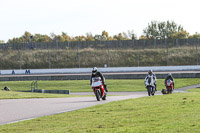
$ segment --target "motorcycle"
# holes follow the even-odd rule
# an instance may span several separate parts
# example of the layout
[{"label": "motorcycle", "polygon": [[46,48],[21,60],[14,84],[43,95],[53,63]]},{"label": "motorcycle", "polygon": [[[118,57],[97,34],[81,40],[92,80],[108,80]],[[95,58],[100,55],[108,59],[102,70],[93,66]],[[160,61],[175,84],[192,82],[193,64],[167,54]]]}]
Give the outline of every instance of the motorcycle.
[{"label": "motorcycle", "polygon": [[106,92],[104,88],[104,85],[103,85],[100,77],[95,77],[93,78],[92,79],[92,84],[91,85],[94,93],[96,97],[97,101],[100,101],[101,97],[103,99],[101,100],[106,100]]},{"label": "motorcycle", "polygon": [[148,95],[151,96],[151,95],[154,96],[155,92],[155,88],[153,76],[150,76],[150,74],[146,79],[145,81],[145,85],[147,89]]},{"label": "motorcycle", "polygon": [[173,83],[169,78],[165,83],[166,89],[162,89],[161,93],[162,92],[164,94],[171,94],[173,91]]}]

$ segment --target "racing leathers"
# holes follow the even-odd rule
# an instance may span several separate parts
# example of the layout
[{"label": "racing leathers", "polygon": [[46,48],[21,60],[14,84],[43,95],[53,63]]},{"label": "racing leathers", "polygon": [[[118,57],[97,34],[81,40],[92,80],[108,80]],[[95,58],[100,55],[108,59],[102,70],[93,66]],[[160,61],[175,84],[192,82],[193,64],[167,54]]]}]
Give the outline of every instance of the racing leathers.
[{"label": "racing leathers", "polygon": [[167,76],[165,80],[165,84],[166,82],[166,81],[170,79],[172,81],[173,85],[173,90],[174,88],[174,78],[171,76]]},{"label": "racing leathers", "polygon": [[155,89],[155,91],[157,91],[156,86],[157,86],[156,83],[157,79],[155,74],[149,75],[151,74],[147,74],[145,78],[145,82],[147,80],[148,76],[153,76],[154,83]]},{"label": "racing leathers", "polygon": [[95,77],[100,77],[103,85],[104,85],[105,91],[108,92],[107,86],[105,82],[105,79],[102,73],[98,71],[94,74],[95,73],[92,73],[90,81],[90,86],[92,83],[92,78]]}]

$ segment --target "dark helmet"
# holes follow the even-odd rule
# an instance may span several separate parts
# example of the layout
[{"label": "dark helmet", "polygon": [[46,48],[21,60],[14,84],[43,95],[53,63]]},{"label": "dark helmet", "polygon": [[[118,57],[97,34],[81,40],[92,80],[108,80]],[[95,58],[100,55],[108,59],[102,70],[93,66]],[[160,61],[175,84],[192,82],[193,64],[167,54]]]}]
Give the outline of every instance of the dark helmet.
[{"label": "dark helmet", "polygon": [[149,70],[148,73],[150,75],[152,75],[153,71],[151,70]]},{"label": "dark helmet", "polygon": [[98,70],[97,67],[94,67],[92,70],[92,74],[95,75],[96,74]]}]

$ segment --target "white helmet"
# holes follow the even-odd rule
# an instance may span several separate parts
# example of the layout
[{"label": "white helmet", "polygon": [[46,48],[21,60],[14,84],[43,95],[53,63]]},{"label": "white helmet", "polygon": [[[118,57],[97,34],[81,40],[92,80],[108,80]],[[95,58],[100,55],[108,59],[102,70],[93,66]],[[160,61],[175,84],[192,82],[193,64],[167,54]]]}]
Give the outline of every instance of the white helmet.
[{"label": "white helmet", "polygon": [[168,73],[168,77],[172,77],[172,74],[170,73]]},{"label": "white helmet", "polygon": [[94,67],[92,70],[92,74],[95,75],[96,74],[98,70],[97,67]]}]

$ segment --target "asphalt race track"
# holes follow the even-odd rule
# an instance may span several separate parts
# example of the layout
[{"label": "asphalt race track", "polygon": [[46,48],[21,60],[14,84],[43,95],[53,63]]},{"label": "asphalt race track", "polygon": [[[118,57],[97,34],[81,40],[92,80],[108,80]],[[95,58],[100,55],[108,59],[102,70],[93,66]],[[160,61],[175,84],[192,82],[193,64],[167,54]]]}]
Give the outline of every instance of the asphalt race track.
[{"label": "asphalt race track", "polygon": [[[59,113],[72,111],[84,108],[89,107],[100,104],[104,104],[109,102],[128,99],[133,98],[137,98],[147,96],[147,92],[131,92],[125,93],[127,92],[117,92],[115,93],[111,92],[112,95],[119,95],[117,96],[109,96],[109,93],[106,101],[97,101],[95,96],[91,97],[81,97],[61,98],[51,98],[31,99],[10,99],[0,100],[0,125],[5,124],[31,119],[43,116],[51,115]],[[94,95],[92,94],[94,93],[91,92],[87,93],[71,93],[77,95]]]}]

